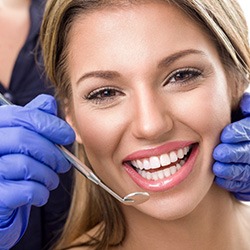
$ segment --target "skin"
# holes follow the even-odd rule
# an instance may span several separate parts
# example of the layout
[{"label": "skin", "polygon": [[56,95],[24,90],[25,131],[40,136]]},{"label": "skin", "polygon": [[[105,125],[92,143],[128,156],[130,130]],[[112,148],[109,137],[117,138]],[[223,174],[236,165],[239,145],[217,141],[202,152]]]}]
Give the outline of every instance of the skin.
[{"label": "skin", "polygon": [[[165,249],[166,241],[175,249],[199,249],[200,244],[206,248],[222,249],[225,245],[230,249],[237,246],[246,228],[241,224],[245,209],[233,200],[227,192],[220,189],[213,183],[214,177],[211,170],[213,148],[218,144],[220,132],[224,126],[230,122],[230,113],[231,97],[230,80],[226,78],[226,73],[214,45],[204,31],[175,7],[160,3],[151,3],[122,9],[105,9],[90,13],[76,20],[69,35],[69,49],[68,66],[72,89],[72,108],[66,117],[77,132],[77,141],[84,145],[88,158],[96,173],[110,188],[122,195],[137,191],[146,191],[150,193],[150,200],[138,206],[122,206],[128,223],[129,233],[123,249]],[[198,154],[192,166],[191,172],[178,184],[159,191],[145,190],[131,179],[124,167],[124,159],[135,152],[147,150],[153,156],[159,147],[169,142],[189,141],[198,145]],[[161,61],[179,52],[183,55],[166,65]],[[187,68],[192,69],[181,78],[175,71]],[[249,242],[241,239],[241,246],[249,246]],[[104,93],[103,89],[113,90]],[[221,227],[213,227],[219,223]],[[200,72],[197,77],[194,72]],[[107,74],[100,74],[101,70]]]},{"label": "skin", "polygon": [[0,34],[1,38],[0,43],[0,64],[2,65],[0,69],[0,80],[5,88],[9,88],[12,73],[18,54],[23,46],[27,38],[30,26],[30,17],[29,8],[32,0],[0,0]]}]

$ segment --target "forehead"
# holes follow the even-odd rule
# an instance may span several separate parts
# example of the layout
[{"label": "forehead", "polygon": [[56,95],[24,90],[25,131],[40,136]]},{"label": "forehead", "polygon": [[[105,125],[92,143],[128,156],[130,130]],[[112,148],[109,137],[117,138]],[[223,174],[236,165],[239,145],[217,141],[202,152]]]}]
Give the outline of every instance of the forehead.
[{"label": "forehead", "polygon": [[183,12],[175,6],[161,2],[131,5],[121,8],[116,7],[110,8],[106,8],[90,12],[85,15],[84,14],[75,20],[69,35],[69,43],[70,61],[69,65],[74,65],[82,56],[83,66],[88,66],[99,67],[104,59],[107,68],[115,61],[117,65],[126,65],[128,58],[133,62],[150,59],[151,61],[155,58],[169,54],[175,51],[202,47],[204,49],[206,44],[209,48],[214,47],[210,40],[209,36],[203,31],[201,27]]}]

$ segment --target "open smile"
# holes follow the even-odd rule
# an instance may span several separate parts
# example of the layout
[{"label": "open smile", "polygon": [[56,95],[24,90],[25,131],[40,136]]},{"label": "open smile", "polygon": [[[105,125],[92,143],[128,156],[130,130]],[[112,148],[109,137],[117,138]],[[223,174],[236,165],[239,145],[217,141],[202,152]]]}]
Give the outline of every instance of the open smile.
[{"label": "open smile", "polygon": [[198,153],[198,144],[190,144],[160,155],[151,156],[124,162],[124,165],[126,170],[130,176],[138,185],[147,190],[154,191],[160,191],[165,190],[171,188],[176,185],[183,181],[188,176],[191,171],[193,167],[194,162]]},{"label": "open smile", "polygon": [[140,160],[135,160],[130,163],[139,174],[143,177],[149,180],[153,180],[164,179],[164,178],[174,174],[184,165],[187,158],[186,156],[187,156],[191,149],[191,147],[187,146],[188,147],[181,148],[177,151],[172,151],[169,153],[165,153],[159,156],[153,156],[149,158],[145,158]]}]

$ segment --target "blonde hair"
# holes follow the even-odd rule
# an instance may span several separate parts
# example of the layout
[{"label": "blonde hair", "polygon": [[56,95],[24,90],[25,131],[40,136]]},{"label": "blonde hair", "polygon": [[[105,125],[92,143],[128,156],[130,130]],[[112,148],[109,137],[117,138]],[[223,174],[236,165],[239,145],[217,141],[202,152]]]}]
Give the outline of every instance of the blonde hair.
[{"label": "blonde hair", "polygon": [[[250,51],[248,41],[247,25],[241,9],[235,0],[158,0],[160,1],[175,5],[182,10],[200,25],[201,25],[210,36],[216,46],[225,67],[235,78],[235,82],[239,84],[233,89],[238,91],[235,95],[237,102],[248,84],[250,72]],[[59,249],[67,249],[76,239],[90,230],[99,224],[103,224],[97,234],[81,245],[92,246],[96,249],[106,250],[111,245],[117,245],[122,243],[126,236],[126,223],[120,207],[114,199],[98,187],[77,174],[71,210],[61,239],[56,248]],[[141,4],[149,1],[145,0],[48,0],[41,29],[41,40],[46,72],[51,81],[55,84],[58,96],[63,105],[67,99],[67,105],[70,106],[71,96],[71,89],[67,65],[68,39],[69,32],[74,22],[80,15],[103,8],[107,8],[111,6],[128,6],[131,4]],[[83,148],[79,148],[79,158],[84,155]],[[87,160],[83,160],[91,167]]]}]

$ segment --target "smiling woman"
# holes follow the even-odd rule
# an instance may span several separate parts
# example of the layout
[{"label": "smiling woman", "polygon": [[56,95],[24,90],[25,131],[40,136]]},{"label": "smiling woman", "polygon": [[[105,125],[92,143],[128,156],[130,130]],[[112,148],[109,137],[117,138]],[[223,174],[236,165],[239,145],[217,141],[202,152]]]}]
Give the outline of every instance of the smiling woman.
[{"label": "smiling woman", "polygon": [[[234,199],[229,192],[221,189],[213,182],[214,176],[211,171],[213,149],[218,143],[221,131],[238,112],[238,103],[246,88],[250,69],[250,55],[245,24],[236,1],[200,1],[146,1],[94,1],[66,0],[62,3],[56,0],[50,0],[47,5],[42,31],[42,39],[46,69],[51,79],[56,85],[59,96],[64,104],[67,119],[77,133],[78,154],[111,189],[120,194],[136,191],[148,192],[150,196],[148,202],[130,207],[119,203],[92,183],[86,183],[81,176],[76,178],[74,200],[63,236],[55,249],[201,249],[250,249],[249,230],[250,212],[248,208]],[[81,197],[85,189],[86,201]]]}]

